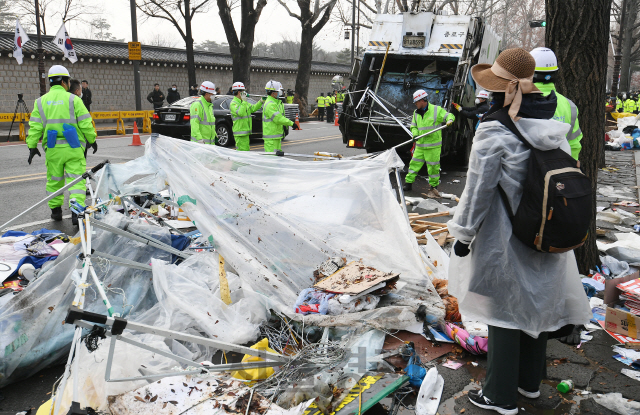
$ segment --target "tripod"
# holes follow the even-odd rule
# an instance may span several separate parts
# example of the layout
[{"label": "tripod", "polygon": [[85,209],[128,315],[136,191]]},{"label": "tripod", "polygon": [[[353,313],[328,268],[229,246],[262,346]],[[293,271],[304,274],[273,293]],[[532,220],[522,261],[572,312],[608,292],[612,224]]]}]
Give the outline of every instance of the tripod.
[{"label": "tripod", "polygon": [[23,98],[23,94],[19,93],[18,96],[18,101],[17,101],[13,116],[12,121],[7,139],[7,143],[10,139],[11,133],[17,114],[21,114],[20,118],[20,127],[19,134],[21,138],[25,135],[24,118],[23,114],[31,114]]}]

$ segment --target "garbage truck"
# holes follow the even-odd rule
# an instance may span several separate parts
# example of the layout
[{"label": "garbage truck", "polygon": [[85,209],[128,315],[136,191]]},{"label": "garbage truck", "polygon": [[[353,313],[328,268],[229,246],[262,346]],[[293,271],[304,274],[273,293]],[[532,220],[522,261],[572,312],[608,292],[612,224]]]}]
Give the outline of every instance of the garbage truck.
[{"label": "garbage truck", "polygon": [[[451,111],[454,102],[464,106],[474,106],[476,85],[470,74],[470,68],[477,63],[493,63],[500,52],[501,44],[499,37],[480,17],[438,14],[430,12],[378,14],[372,28],[369,42],[362,57],[355,60],[350,76],[350,83],[339,122],[344,144],[351,148],[365,148],[369,153],[387,150],[411,139],[410,130],[411,117],[415,108],[412,96],[417,89],[424,89],[428,94],[429,102]],[[443,130],[442,156],[453,155],[465,163],[469,158],[475,121],[459,116],[452,127]],[[407,164],[411,157],[411,143],[395,149]]]}]

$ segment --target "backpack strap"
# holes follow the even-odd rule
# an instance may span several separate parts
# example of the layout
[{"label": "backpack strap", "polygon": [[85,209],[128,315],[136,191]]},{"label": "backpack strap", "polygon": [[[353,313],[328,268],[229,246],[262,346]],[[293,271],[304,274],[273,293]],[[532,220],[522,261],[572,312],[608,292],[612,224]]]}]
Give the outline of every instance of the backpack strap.
[{"label": "backpack strap", "polygon": [[[511,118],[508,113],[509,108],[506,107],[489,115],[483,119],[483,122],[488,121],[495,120],[499,122],[511,131],[529,150],[533,150],[533,146],[523,137]],[[512,209],[505,191],[499,183],[498,185],[498,189],[508,214],[510,221],[513,221],[515,215]]]}]

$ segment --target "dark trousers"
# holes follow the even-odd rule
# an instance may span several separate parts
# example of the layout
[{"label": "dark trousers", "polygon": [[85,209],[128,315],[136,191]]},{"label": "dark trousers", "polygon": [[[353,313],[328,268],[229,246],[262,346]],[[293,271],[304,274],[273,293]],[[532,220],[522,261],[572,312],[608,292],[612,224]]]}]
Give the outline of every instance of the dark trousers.
[{"label": "dark trousers", "polygon": [[318,117],[321,122],[324,118],[325,108],[323,107],[318,107]]},{"label": "dark trousers", "polygon": [[334,121],[334,116],[335,118],[334,111],[334,107],[333,105],[329,105],[327,108],[327,123],[335,122]]},{"label": "dark trousers", "polygon": [[487,375],[482,390],[484,395],[496,404],[505,405],[516,405],[518,397],[518,387],[531,392],[539,390],[545,372],[546,352],[548,333],[541,333],[537,340],[522,331],[489,326],[488,361]]}]

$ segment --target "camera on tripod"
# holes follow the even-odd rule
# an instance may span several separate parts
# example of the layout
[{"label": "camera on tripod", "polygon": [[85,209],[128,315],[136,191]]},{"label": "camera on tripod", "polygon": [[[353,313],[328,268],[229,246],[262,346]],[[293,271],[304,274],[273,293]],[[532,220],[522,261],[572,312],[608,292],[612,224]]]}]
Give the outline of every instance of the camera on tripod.
[{"label": "camera on tripod", "polygon": [[23,95],[25,94],[21,93],[16,94],[18,95],[18,101],[22,101],[23,99]]}]

